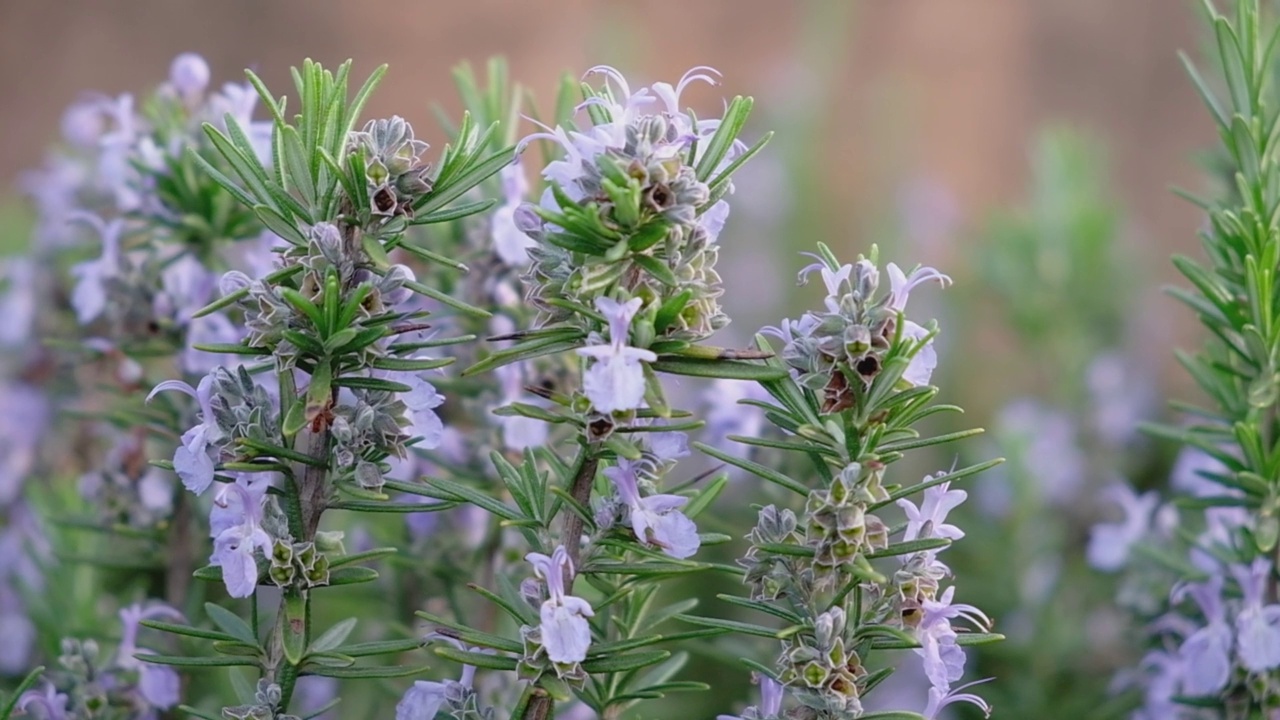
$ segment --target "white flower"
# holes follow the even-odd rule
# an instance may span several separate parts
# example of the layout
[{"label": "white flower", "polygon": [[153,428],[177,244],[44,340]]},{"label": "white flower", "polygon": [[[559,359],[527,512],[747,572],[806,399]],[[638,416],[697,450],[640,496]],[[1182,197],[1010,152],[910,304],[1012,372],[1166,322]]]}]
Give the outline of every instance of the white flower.
[{"label": "white flower", "polygon": [[1265,558],[1259,557],[1249,566],[1233,566],[1231,570],[1240,586],[1243,598],[1236,620],[1236,626],[1239,658],[1244,667],[1252,673],[1264,673],[1280,666],[1280,604],[1264,605],[1266,586],[1272,572],[1272,566]]},{"label": "white flower", "polygon": [[1154,491],[1139,496],[1125,484],[1115,484],[1103,491],[1112,501],[1120,505],[1125,515],[1125,519],[1117,523],[1100,523],[1092,528],[1086,554],[1089,564],[1100,571],[1118,571],[1127,561],[1131,547],[1147,534],[1151,519],[1159,500]]},{"label": "white flower", "polygon": [[700,546],[700,539],[694,522],[677,510],[687,504],[688,498],[680,496],[663,494],[640,497],[638,486],[637,463],[621,458],[616,467],[607,468],[604,473],[614,483],[619,499],[628,509],[632,528],[639,542],[657,547],[669,556],[680,559],[692,556]]},{"label": "white flower", "polygon": [[563,546],[558,546],[550,557],[540,553],[533,552],[526,555],[526,560],[532,564],[536,575],[544,580],[547,586],[549,597],[541,606],[541,631],[542,643],[549,659],[556,663],[573,664],[584,660],[591,642],[590,626],[587,619],[594,616],[593,610],[585,600],[566,594],[565,575],[573,576],[573,566]]},{"label": "white flower", "polygon": [[596,307],[605,317],[609,324],[610,344],[579,348],[577,354],[596,360],[584,375],[583,389],[595,409],[603,414],[639,408],[643,401],[645,382],[641,361],[652,362],[658,358],[653,351],[627,346],[630,324],[644,301],[636,297],[623,304],[606,297],[598,297],[595,302]]}]

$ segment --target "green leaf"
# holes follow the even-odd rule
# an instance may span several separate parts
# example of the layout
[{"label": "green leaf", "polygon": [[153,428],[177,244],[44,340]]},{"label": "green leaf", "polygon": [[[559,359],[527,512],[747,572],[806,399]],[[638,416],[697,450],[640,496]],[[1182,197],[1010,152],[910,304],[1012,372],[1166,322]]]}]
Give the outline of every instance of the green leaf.
[{"label": "green leaf", "polygon": [[729,104],[718,128],[697,161],[696,170],[698,179],[706,182],[731,148],[734,141],[741,132],[751,111],[753,103],[753,99],[737,96]]},{"label": "green leaf", "polygon": [[442,645],[431,648],[433,652],[439,656],[458,663],[480,668],[505,671],[515,670],[518,664],[517,660],[510,656],[465,651],[448,645]]},{"label": "green leaf", "polygon": [[203,720],[224,720],[219,716],[212,715],[193,707],[186,705],[178,705],[177,709],[193,717],[200,718]]},{"label": "green leaf", "polygon": [[393,665],[391,666],[357,667],[312,667],[305,671],[302,675],[314,675],[342,679],[363,679],[396,678],[418,675],[423,673],[430,669],[428,666]]},{"label": "green leaf", "polygon": [[681,614],[676,616],[676,619],[689,623],[705,627],[719,628],[742,634],[772,639],[776,640],[783,636],[785,631],[781,631],[754,624],[743,622]]},{"label": "green leaf", "polygon": [[259,204],[252,207],[255,214],[269,230],[289,242],[296,245],[305,245],[307,240],[297,228],[295,224],[286,219],[276,210],[268,206]]},{"label": "green leaf", "polygon": [[333,650],[342,644],[354,629],[357,623],[357,618],[348,618],[334,625],[318,638],[313,641],[307,650],[307,655],[322,652],[327,652]]},{"label": "green leaf", "polygon": [[379,575],[375,569],[359,566],[343,567],[331,571],[328,586],[330,587],[370,582],[378,579]]},{"label": "green leaf", "polygon": [[394,547],[382,547],[363,552],[344,555],[328,555],[330,568],[335,569],[342,566],[355,564],[396,554],[399,550]]},{"label": "green leaf", "polygon": [[280,611],[284,613],[284,622],[282,627],[283,641],[283,647],[286,658],[291,665],[300,665],[305,651],[305,636],[308,623],[307,600],[299,591],[286,589]]},{"label": "green leaf", "polygon": [[722,474],[717,477],[705,488],[690,500],[682,510],[683,514],[692,519],[702,513],[727,486],[728,482],[727,475]]},{"label": "green leaf", "polygon": [[0,709],[0,719],[7,720],[12,717],[18,702],[22,695],[33,687],[38,681],[45,668],[44,666],[37,666],[28,673],[13,691],[13,693]]},{"label": "green leaf", "polygon": [[671,652],[663,650],[648,651],[613,655],[597,659],[588,659],[582,663],[583,670],[592,674],[603,674],[624,672],[650,666],[664,661],[671,657]]},{"label": "green leaf", "polygon": [[734,360],[710,360],[668,357],[663,356],[649,365],[655,370],[669,374],[702,377],[743,380],[762,382],[779,380],[788,375],[785,369],[751,362]]},{"label": "green leaf", "polygon": [[332,382],[333,386],[379,391],[397,393],[411,392],[412,388],[405,384],[379,378],[356,376],[339,377]]},{"label": "green leaf", "polygon": [[191,657],[179,656],[170,656],[146,653],[140,653],[133,656],[140,661],[156,664],[180,667],[233,667],[237,666],[256,667],[260,664],[256,658],[245,656]]},{"label": "green leaf", "polygon": [[668,287],[677,287],[679,282],[673,271],[668,267],[666,263],[652,256],[646,255],[634,255],[629,258],[652,277]]},{"label": "green leaf", "polygon": [[760,478],[788,489],[804,497],[808,497],[809,489],[797,481],[773,469],[758,463],[725,452],[700,442],[694,442],[694,447],[706,454],[717,459],[745,470]]},{"label": "green leaf", "polygon": [[422,641],[412,638],[407,639],[379,641],[352,644],[336,648],[335,652],[351,657],[362,657],[401,653],[413,651],[422,648]]},{"label": "green leaf", "polygon": [[258,646],[258,641],[251,627],[236,614],[214,603],[205,603],[204,608],[210,619],[223,631],[234,638],[248,644]]},{"label": "green leaf", "polygon": [[172,624],[154,620],[143,620],[140,624],[146,627],[183,636],[204,639],[222,641],[234,641],[238,639],[231,634],[184,625]]},{"label": "green leaf", "polygon": [[477,490],[449,480],[432,478],[427,478],[427,484],[455,500],[465,501],[478,506],[495,515],[507,520],[524,520],[524,516],[503,503]]},{"label": "green leaf", "polygon": [[877,559],[948,547],[952,542],[945,538],[926,538],[894,544],[882,550],[865,554],[868,559]]}]

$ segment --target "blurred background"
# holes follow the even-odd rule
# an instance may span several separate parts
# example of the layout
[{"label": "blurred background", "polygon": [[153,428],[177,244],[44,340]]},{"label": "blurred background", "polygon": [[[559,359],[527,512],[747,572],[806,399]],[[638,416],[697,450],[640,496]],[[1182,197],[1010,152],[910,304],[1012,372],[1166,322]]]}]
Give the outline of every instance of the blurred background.
[{"label": "blurred background", "polygon": [[[1209,175],[1198,162],[1214,147],[1212,125],[1176,56],[1180,49],[1199,56],[1202,34],[1194,4],[1180,0],[873,0],[626,2],[619,0],[469,1],[464,3],[134,0],[128,3],[0,1],[0,178],[12,179],[41,162],[66,106],[86,92],[145,92],[163,79],[175,54],[194,50],[210,61],[216,83],[241,80],[241,68],[252,67],[276,91],[289,87],[288,68],[308,56],[330,66],[354,57],[358,76],[385,62],[391,70],[365,115],[403,114],[438,147],[434,107],[455,118],[461,108],[450,72],[462,60],[481,68],[493,54],[507,57],[512,76],[548,107],[560,76],[603,63],[617,66],[634,85],[676,80],[692,65],[710,65],[724,74],[723,88],[695,87],[682,98],[709,116],[722,96],[753,95],[757,106],[744,136],[749,143],[769,129],[778,132],[768,148],[739,174],[733,215],[721,240],[726,311],[734,320],[721,344],[744,344],[756,329],[818,302],[816,289],[795,289],[798,254],[823,240],[848,262],[877,243],[885,260],[935,266],[955,278],[955,289],[913,298],[940,320],[940,397],[969,409],[962,426],[986,426],[991,436],[912,464],[907,474],[1000,455],[1012,462],[970,484],[970,542],[950,551],[961,598],[991,613],[1011,641],[983,652],[972,677],[1000,677],[984,691],[1004,718],[1108,718],[1122,715],[1123,703],[1104,706],[1115,669],[1133,661],[1113,581],[1085,563],[1090,526],[1113,517],[1099,491],[1123,478],[1143,487],[1161,486],[1173,462],[1173,448],[1135,438],[1132,428],[1139,419],[1169,419],[1161,398],[1189,396],[1191,383],[1173,361],[1172,349],[1199,347],[1193,315],[1159,291],[1177,278],[1168,256],[1198,251],[1199,210],[1170,192],[1170,185],[1205,191]],[[0,194],[4,248],[23,242],[26,211],[13,181]],[[672,717],[700,718],[727,711],[726,696],[701,699]],[[918,707],[924,692],[907,678],[898,698]],[[701,675],[742,679],[742,669],[699,669]],[[745,686],[728,701],[739,708],[750,694]]]}]

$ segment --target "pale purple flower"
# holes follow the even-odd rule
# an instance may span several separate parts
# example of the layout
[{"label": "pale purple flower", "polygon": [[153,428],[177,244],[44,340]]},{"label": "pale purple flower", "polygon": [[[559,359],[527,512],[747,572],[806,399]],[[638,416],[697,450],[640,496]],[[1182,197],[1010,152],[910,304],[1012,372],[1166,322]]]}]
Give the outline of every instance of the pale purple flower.
[{"label": "pale purple flower", "polygon": [[396,705],[395,720],[434,720],[446,702],[446,692],[448,688],[447,683],[434,681],[415,681]]},{"label": "pale purple flower", "polygon": [[1236,493],[1236,489],[1226,487],[1206,477],[1205,473],[1212,474],[1227,475],[1231,472],[1222,462],[1202,449],[1191,446],[1185,446],[1180,450],[1170,474],[1170,483],[1173,488],[1181,492],[1197,497],[1221,496]]},{"label": "pale purple flower", "polygon": [[596,411],[603,413],[636,409],[642,405],[646,381],[640,361],[651,362],[656,361],[657,355],[649,350],[628,346],[630,323],[644,302],[638,297],[624,303],[605,297],[598,297],[595,302],[597,308],[605,317],[609,324],[609,344],[590,346],[578,349],[578,355],[595,359],[585,373],[583,380],[583,389]]},{"label": "pale purple flower", "polygon": [[1099,523],[1092,528],[1086,554],[1089,564],[1096,569],[1110,572],[1118,570],[1126,564],[1132,546],[1141,540],[1148,532],[1152,516],[1159,502],[1158,496],[1152,491],[1139,496],[1126,484],[1118,483],[1107,487],[1103,492],[1113,502],[1119,505],[1126,517],[1118,523]]},{"label": "pale purple flower", "polygon": [[937,720],[942,709],[949,705],[960,702],[972,704],[979,708],[984,713],[984,717],[990,717],[993,708],[984,699],[975,694],[962,692],[966,689],[990,681],[986,679],[968,683],[949,691],[933,686],[928,690],[928,702],[923,713],[925,720]]},{"label": "pale purple flower", "polygon": [[1264,673],[1280,666],[1280,604],[1264,605],[1267,582],[1272,572],[1272,565],[1266,558],[1258,557],[1248,566],[1232,566],[1231,571],[1240,586],[1243,597],[1236,620],[1238,654],[1242,665],[1251,673]]},{"label": "pale purple flower", "polygon": [[[759,720],[772,720],[776,718],[781,718],[782,706],[785,695],[785,687],[769,676],[758,675],[761,699],[760,704],[754,708],[753,716]],[[745,720],[740,716],[718,715],[716,720]]]},{"label": "pale purple flower", "polygon": [[802,268],[798,274],[799,285],[807,283],[809,275],[815,271],[819,271],[823,280],[827,293],[825,304],[829,313],[840,314],[840,299],[844,294],[843,286],[849,283],[854,266],[850,264],[843,265],[833,271],[822,258],[811,253],[801,253],[819,259],[819,261]]},{"label": "pale purple flower", "polygon": [[107,221],[89,213],[78,213],[73,217],[89,225],[99,234],[102,244],[102,252],[99,258],[79,263],[71,267],[70,271],[77,281],[72,292],[71,302],[81,324],[92,323],[107,307],[107,283],[120,272],[121,242],[124,229],[124,218],[117,218]]},{"label": "pale purple flower", "polygon": [[1178,654],[1179,661],[1186,670],[1182,679],[1182,694],[1194,697],[1216,695],[1223,691],[1230,679],[1232,668],[1231,652],[1233,641],[1233,631],[1228,623],[1222,597],[1224,578],[1220,575],[1213,575],[1207,582],[1190,584],[1178,589],[1174,594],[1174,600],[1179,601],[1183,595],[1190,595],[1201,608],[1206,624],[1188,636],[1179,647]]},{"label": "pale purple flower", "polygon": [[180,54],[172,61],[169,74],[169,84],[182,100],[189,104],[193,104],[202,96],[210,81],[210,69],[207,63],[200,55],[188,52]]},{"label": "pale purple flower", "polygon": [[648,433],[647,444],[654,461],[659,464],[673,463],[690,455],[688,443],[688,435],[682,432],[674,431],[658,431]]},{"label": "pale purple flower", "polygon": [[956,642],[957,634],[951,623],[953,619],[959,618],[967,620],[978,629],[990,628],[990,620],[981,610],[969,604],[953,604],[955,589],[953,585],[947,588],[938,600],[924,600],[922,618],[915,635],[922,646],[913,651],[922,658],[923,669],[931,684],[945,693],[950,690],[951,684],[962,677],[965,663],[965,652]]},{"label": "pale purple flower", "polygon": [[546,582],[549,598],[541,605],[541,639],[549,659],[556,663],[573,664],[584,660],[591,642],[590,626],[587,619],[595,615],[588,601],[566,594],[565,575],[573,576],[574,568],[563,546],[558,546],[551,556],[533,552],[526,555],[526,560],[532,564],[536,575]]},{"label": "pale purple flower", "polygon": [[37,630],[27,614],[17,591],[8,587],[7,583],[0,582],[0,638],[5,639],[0,644],[0,674],[11,675],[18,675],[26,671],[37,639]]},{"label": "pale purple flower", "polygon": [[68,107],[64,112],[61,119],[61,130],[63,138],[71,145],[82,150],[95,149],[106,129],[106,120],[103,110],[103,101],[101,97],[94,96],[77,101]]},{"label": "pale purple flower", "polygon": [[0,317],[4,318],[4,322],[0,324],[0,346],[19,347],[30,340],[35,321],[38,304],[37,292],[38,270],[33,261],[27,258],[8,258],[0,263]]},{"label": "pale purple flower", "polygon": [[[259,575],[254,552],[259,549],[266,553],[270,552],[272,538],[261,527],[266,484],[248,486],[238,481],[225,486],[229,493],[222,509],[228,512],[216,516],[211,512],[210,525],[221,529],[214,541],[214,551],[210,558],[210,564],[221,567],[224,583],[229,595],[236,598],[243,598],[252,596],[256,588]],[[230,499],[233,495],[239,500],[238,513],[230,509]],[[215,511],[219,507],[215,501]]]},{"label": "pale purple flower", "polygon": [[1098,436],[1109,445],[1120,446],[1134,438],[1140,422],[1147,414],[1151,405],[1151,386],[1146,380],[1146,374],[1129,365],[1124,356],[1116,351],[1098,355],[1089,365],[1086,376],[1093,412],[1093,420]]},{"label": "pale purple flower", "polygon": [[1139,666],[1144,675],[1144,704],[1131,718],[1131,720],[1167,720],[1178,717],[1178,712],[1183,706],[1173,700],[1185,671],[1184,667],[1177,657],[1164,651],[1153,651],[1144,656]]},{"label": "pale purple flower", "polygon": [[158,709],[168,709],[179,702],[180,678],[172,667],[147,663],[133,657],[142,649],[136,645],[137,635],[142,621],[164,619],[183,621],[183,616],[177,609],[158,603],[147,606],[136,604],[120,610],[119,615],[122,625],[122,637],[117,653],[117,665],[126,669],[135,670],[139,673],[138,688],[144,700],[151,706]]},{"label": "pale purple flower", "polygon": [[[459,681],[416,681],[405,694],[396,709],[396,720],[435,720],[436,716],[452,698],[455,702],[472,689],[476,670],[475,666],[463,664]],[[442,639],[464,650],[481,651],[477,648],[467,648],[454,639],[432,634],[428,638]]]},{"label": "pale purple flower", "polygon": [[20,496],[25,479],[35,466],[38,456],[40,445],[51,416],[50,400],[43,392],[32,386],[16,382],[0,384],[0,507],[8,507]]},{"label": "pale purple flower", "polygon": [[228,83],[223,85],[221,90],[212,94],[206,104],[206,111],[210,122],[225,133],[227,129],[226,116],[230,115],[232,119],[247,136],[258,160],[265,165],[271,162],[272,154],[271,145],[273,124],[269,121],[253,122],[252,116],[258,100],[258,93],[249,83],[242,84]]},{"label": "pale purple flower", "polygon": [[186,488],[196,494],[202,494],[213,482],[217,443],[222,440],[223,432],[217,428],[211,405],[213,389],[213,377],[211,373],[201,379],[197,387],[193,389],[188,383],[178,380],[170,380],[162,382],[153,388],[146,398],[148,402],[161,391],[176,390],[197,399],[200,409],[200,422],[182,435],[181,444],[175,451],[173,461],[175,470]]},{"label": "pale purple flower", "polygon": [[761,409],[739,402],[743,400],[769,400],[770,396],[758,383],[739,380],[715,379],[702,395],[706,408],[703,414],[706,424],[703,430],[705,441],[715,447],[723,449],[727,447],[727,438],[731,435],[750,437],[758,437],[764,428],[764,414]]},{"label": "pale purple flower", "polygon": [[924,386],[929,384],[932,374],[937,365],[937,354],[928,330],[922,326],[909,320],[905,320],[903,327],[903,336],[913,341],[923,341],[928,338],[927,342],[919,348],[911,358],[901,377],[905,381],[913,386]]},{"label": "pale purple flower", "polygon": [[413,447],[428,450],[441,446],[444,430],[444,426],[435,409],[444,403],[445,399],[433,386],[416,373],[400,373],[394,379],[411,387],[411,391],[399,394],[399,398],[408,408],[411,423],[410,430],[414,436],[421,438]]},{"label": "pale purple flower", "polygon": [[54,685],[46,681],[44,691],[30,690],[26,691],[18,700],[17,709],[34,717],[44,720],[72,720],[67,707],[69,700],[67,695],[58,692]]},{"label": "pale purple flower", "polygon": [[[545,443],[548,433],[548,424],[540,420],[520,415],[498,416],[498,422],[501,428],[503,443],[507,449],[519,452],[527,448],[540,446]],[[499,405],[504,405],[524,400],[524,367],[521,362],[500,367],[495,371],[498,376],[502,396]]]},{"label": "pale purple flower", "polygon": [[222,313],[212,313],[204,316],[193,318],[187,323],[186,345],[181,354],[180,359],[183,371],[195,375],[204,375],[227,363],[233,357],[227,354],[206,352],[195,347],[198,345],[237,344],[246,336],[244,329],[238,326]]},{"label": "pale purple flower", "polygon": [[676,495],[658,494],[641,498],[638,486],[638,464],[620,457],[617,466],[605,469],[604,473],[614,484],[620,501],[628,508],[630,523],[638,541],[644,544],[656,546],[669,556],[680,559],[691,557],[701,546],[695,523],[678,510],[688,502],[688,498]]},{"label": "pale purple flower", "polygon": [[903,536],[904,542],[925,538],[944,538],[955,541],[963,538],[965,534],[959,527],[945,523],[948,514],[966,500],[968,496],[966,490],[950,490],[950,482],[945,482],[928,488],[923,491],[923,499],[919,508],[909,499],[899,499],[896,504],[903,509],[907,517],[907,524]]},{"label": "pale purple flower", "polygon": [[515,224],[515,212],[522,204],[529,188],[522,164],[518,160],[500,171],[504,202],[495,210],[491,221],[494,249],[499,258],[508,266],[519,268],[526,266],[529,262],[528,249],[536,243]]},{"label": "pale purple flower", "polygon": [[1065,412],[1030,398],[1021,398],[1010,403],[998,414],[999,433],[1016,442],[1020,470],[1037,482],[1040,490],[1051,503],[1067,503],[1075,499],[1086,474],[1086,459],[1080,447],[1073,418]]},{"label": "pale purple flower", "polygon": [[923,266],[912,271],[909,275],[905,274],[895,263],[889,262],[886,267],[890,279],[891,287],[889,307],[894,310],[901,312],[906,308],[911,290],[925,282],[936,281],[941,287],[945,287],[951,283],[951,278],[931,267]]}]

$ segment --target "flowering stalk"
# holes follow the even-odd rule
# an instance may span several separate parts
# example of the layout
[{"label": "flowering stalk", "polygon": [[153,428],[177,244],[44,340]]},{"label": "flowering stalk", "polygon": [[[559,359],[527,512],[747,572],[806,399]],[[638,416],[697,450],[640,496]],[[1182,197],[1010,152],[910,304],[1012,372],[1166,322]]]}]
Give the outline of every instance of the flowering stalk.
[{"label": "flowering stalk", "polygon": [[[260,669],[259,690],[247,705],[223,709],[225,717],[286,717],[299,675],[355,676],[344,670],[367,651],[342,652],[357,619],[348,619],[315,636],[312,631],[313,595],[320,588],[375,581],[378,572],[356,564],[395,552],[389,548],[347,555],[339,533],[320,531],[322,517],[330,510],[373,512],[430,512],[453,506],[450,502],[417,504],[410,508],[389,501],[384,489],[430,496],[422,487],[388,479],[389,458],[404,457],[410,445],[438,445],[441,427],[432,410],[443,400],[421,375],[452,361],[418,355],[441,341],[421,338],[428,312],[415,303],[421,295],[465,312],[484,313],[415,280],[408,267],[391,262],[387,254],[403,243],[409,225],[434,223],[486,208],[485,203],[454,206],[449,204],[509,162],[510,152],[486,155],[487,136],[466,118],[435,172],[421,157],[428,147],[400,117],[369,121],[360,131],[354,129],[361,110],[384,70],[378,70],[349,101],[347,95],[348,62],[334,74],[309,61],[294,75],[302,107],[292,123],[284,117],[284,103],[249,75],[273,119],[270,166],[262,163],[242,126],[228,118],[224,131],[207,124],[204,131],[230,169],[226,174],[200,156],[194,162],[284,241],[275,270],[255,277],[232,271],[221,279],[222,298],[196,313],[197,318],[236,304],[246,319],[242,338],[207,349],[262,360],[233,369],[217,367],[195,387],[178,382],[162,384],[154,391],[178,390],[194,396],[200,406],[199,423],[186,432],[172,464],[190,490],[200,495],[218,483],[210,525],[215,544],[210,566],[195,572],[198,578],[222,581],[231,597],[252,599],[249,622],[218,606],[205,606],[220,631],[214,649],[228,659],[143,655],[146,662],[183,666],[239,664]],[[259,588],[268,583],[282,590],[273,628],[258,628]],[[395,677],[420,668],[389,667],[359,669],[359,677]],[[399,653],[419,645],[412,640],[382,644],[372,654]],[[208,630],[166,625],[171,632],[209,639]],[[265,373],[274,373],[274,383],[259,382]]]},{"label": "flowering stalk", "polygon": [[[788,435],[785,441],[734,437],[739,442],[794,452],[810,459],[810,474],[796,477],[708,446],[699,446],[705,452],[798,495],[804,502],[796,510],[771,504],[761,509],[743,565],[750,597],[720,596],[725,601],[782,619],[785,629],[702,617],[687,619],[700,625],[781,640],[782,652],[774,664],[747,663],[770,682],[778,682],[805,708],[803,717],[837,720],[862,717],[922,717],[915,713],[864,713],[863,698],[893,671],[892,663],[873,671],[877,651],[910,648],[920,657],[932,687],[924,717],[933,718],[943,705],[963,700],[988,710],[986,702],[952,685],[962,678],[966,646],[999,640],[981,610],[955,601],[956,586],[942,587],[951,570],[937,556],[964,533],[945,519],[967,496],[951,484],[998,464],[999,459],[937,474],[907,485],[885,485],[885,474],[907,451],[973,436],[977,429],[924,438],[914,426],[929,415],[959,408],[930,404],[938,390],[928,384],[937,359],[931,343],[936,331],[907,320],[905,312],[911,291],[925,283],[948,284],[950,278],[927,266],[905,273],[892,262],[886,267],[891,287],[883,291],[875,251],[853,264],[840,264],[823,244],[815,263],[801,272],[801,280],[819,272],[827,291],[823,309],[764,330],[784,343],[779,356],[769,364],[791,371],[786,377],[760,382],[774,402],[760,403],[770,421]],[[770,691],[764,703],[743,716],[763,720],[785,717],[780,696]],[[905,513],[905,522],[895,526],[883,519],[895,503]],[[907,498],[918,493],[924,496],[919,506]]]},{"label": "flowering stalk", "polygon": [[[457,619],[419,612],[441,633],[497,652],[488,655],[441,645],[435,653],[474,667],[516,671],[527,683],[511,717],[543,719],[574,696],[605,718],[616,718],[642,696],[660,696],[684,659],[651,647],[664,640],[653,629],[681,607],[652,608],[663,579],[709,569],[691,558],[703,544],[729,538],[698,533],[693,520],[725,485],[720,477],[692,496],[661,493],[660,483],[688,451],[683,431],[701,426],[668,404],[658,373],[719,377],[772,378],[784,372],[735,358],[735,352],[697,344],[728,321],[717,304],[723,288],[714,268],[718,237],[727,216],[731,174],[764,145],[748,148],[737,140],[752,102],[736,97],[720,119],[698,121],[680,105],[681,94],[692,82],[714,82],[714,70],[695,68],[676,86],[660,83],[633,91],[615,69],[600,67],[588,73],[606,76],[604,88],[590,89],[578,109],[589,121],[578,128],[567,123],[527,137],[522,145],[544,140],[556,157],[542,170],[546,186],[539,203],[515,206],[509,216],[528,248],[523,292],[539,312],[531,329],[504,333],[493,340],[514,343],[495,350],[463,372],[464,378],[489,370],[507,372],[516,365],[572,351],[569,379],[546,387],[527,386],[542,402],[510,402],[496,412],[500,417],[547,423],[575,449],[568,457],[550,442],[511,458],[493,453],[503,492],[515,505],[483,494],[466,482],[430,478],[427,485],[448,500],[475,503],[518,530],[530,549],[527,567],[508,571],[495,590],[475,589],[498,605],[519,631],[519,640],[480,631]],[[510,236],[494,230],[499,254],[517,246]],[[690,638],[724,631],[705,628],[682,634]],[[641,677],[634,671],[661,663],[661,667]],[[763,357],[761,353],[737,352],[738,358]],[[518,592],[509,576],[525,578]]]},{"label": "flowering stalk", "polygon": [[1221,199],[1192,198],[1209,216],[1201,237],[1209,259],[1206,266],[1180,256],[1173,262],[1194,287],[1170,292],[1191,307],[1211,335],[1202,353],[1178,357],[1211,402],[1207,408],[1178,403],[1194,420],[1185,427],[1150,427],[1154,434],[1182,443],[1185,451],[1174,476],[1175,502],[1156,511],[1157,496],[1121,493],[1126,522],[1102,527],[1095,534],[1122,545],[1110,565],[1129,568],[1131,580],[1143,580],[1149,601],[1130,603],[1146,620],[1150,650],[1129,680],[1144,690],[1139,718],[1226,717],[1272,717],[1280,708],[1280,499],[1277,400],[1280,396],[1276,359],[1280,352],[1276,271],[1280,250],[1280,232],[1273,221],[1280,206],[1280,173],[1275,164],[1280,117],[1277,111],[1272,54],[1280,28],[1264,23],[1257,0],[1239,0],[1232,20],[1206,4],[1228,93],[1221,99],[1184,57],[1188,71],[1219,130],[1234,185]]}]

